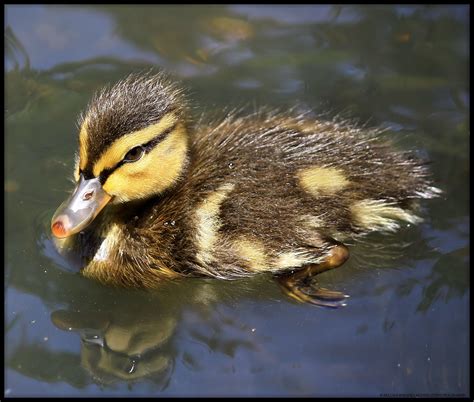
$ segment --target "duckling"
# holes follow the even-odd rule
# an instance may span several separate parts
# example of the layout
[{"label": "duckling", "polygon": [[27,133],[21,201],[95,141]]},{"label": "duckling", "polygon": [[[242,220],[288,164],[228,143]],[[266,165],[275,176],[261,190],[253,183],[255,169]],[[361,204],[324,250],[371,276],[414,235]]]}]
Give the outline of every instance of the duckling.
[{"label": "duckling", "polygon": [[289,296],[298,301],[329,307],[345,305],[346,295],[341,292],[320,288],[311,280],[314,275],[340,266],[350,257],[346,242],[374,231],[392,232],[398,229],[402,222],[414,224],[422,221],[417,213],[419,200],[436,197],[441,191],[432,185],[426,164],[411,153],[398,150],[375,129],[362,129],[346,122],[318,119],[305,114],[285,113],[263,110],[250,114],[229,113],[219,121],[192,123],[183,90],[163,72],[130,75],[121,81],[96,93],[79,119],[79,145],[74,168],[75,189],[53,216],[51,226],[59,251],[72,250],[81,255],[81,271],[84,276],[109,284],[128,287],[155,288],[164,280],[193,276],[233,279],[264,273],[271,273]]}]

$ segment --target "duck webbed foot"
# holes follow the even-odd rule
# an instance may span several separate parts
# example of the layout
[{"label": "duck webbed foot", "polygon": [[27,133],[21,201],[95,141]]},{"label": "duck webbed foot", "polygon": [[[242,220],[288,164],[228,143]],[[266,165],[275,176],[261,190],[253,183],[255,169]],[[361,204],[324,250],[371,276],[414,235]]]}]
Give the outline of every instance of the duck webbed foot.
[{"label": "duck webbed foot", "polygon": [[342,307],[346,305],[345,301],[349,296],[338,291],[334,291],[319,287],[312,281],[312,277],[323,272],[340,266],[346,261],[349,256],[349,252],[346,246],[333,240],[334,244],[323,263],[309,265],[295,272],[282,274],[276,277],[279,283],[287,295],[300,302],[305,302],[320,306],[334,308]]}]

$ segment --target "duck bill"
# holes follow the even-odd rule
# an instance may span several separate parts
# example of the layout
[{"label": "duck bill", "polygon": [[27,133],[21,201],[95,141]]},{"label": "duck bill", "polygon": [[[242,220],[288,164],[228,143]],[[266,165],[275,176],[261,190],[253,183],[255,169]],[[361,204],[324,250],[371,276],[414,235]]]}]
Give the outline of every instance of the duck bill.
[{"label": "duck bill", "polygon": [[79,232],[88,226],[111,199],[112,197],[104,191],[98,178],[85,180],[81,174],[79,182],[69,198],[64,201],[59,207],[52,218],[51,225],[51,229],[54,236],[58,238],[65,238],[70,236]]}]

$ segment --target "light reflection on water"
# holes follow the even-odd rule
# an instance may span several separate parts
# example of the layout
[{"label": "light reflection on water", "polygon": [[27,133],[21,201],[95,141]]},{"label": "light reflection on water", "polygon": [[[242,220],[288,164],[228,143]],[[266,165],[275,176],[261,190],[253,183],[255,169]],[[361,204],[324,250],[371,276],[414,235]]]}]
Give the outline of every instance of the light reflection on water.
[{"label": "light reflection on water", "polygon": [[[6,160],[5,164],[6,236],[5,284],[6,370],[6,396],[35,395],[354,395],[378,396],[383,393],[468,394],[469,211],[468,206],[468,69],[467,8],[463,6],[233,6],[140,6],[8,6],[6,10]],[[389,128],[407,147],[416,147],[431,157],[434,176],[446,195],[425,205],[426,222],[391,236],[373,236],[351,248],[352,257],[344,267],[321,276],[321,285],[349,293],[352,297],[345,309],[327,310],[290,302],[270,278],[262,277],[233,282],[198,279],[168,284],[155,293],[109,289],[80,277],[52,248],[48,228],[50,216],[69,190],[76,139],[75,118],[96,88],[153,64],[167,69],[183,80],[199,110],[216,113],[225,108],[246,104],[307,107],[344,115]]]}]

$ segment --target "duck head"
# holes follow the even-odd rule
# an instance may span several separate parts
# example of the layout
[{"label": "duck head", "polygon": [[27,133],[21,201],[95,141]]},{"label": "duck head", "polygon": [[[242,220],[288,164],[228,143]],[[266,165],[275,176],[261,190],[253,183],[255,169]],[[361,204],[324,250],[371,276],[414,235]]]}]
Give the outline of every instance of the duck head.
[{"label": "duck head", "polygon": [[79,147],[76,157],[74,176],[76,186],[72,193],[58,208],[51,221],[51,231],[56,238],[65,238],[77,233],[87,227],[108,204],[115,204],[144,199],[157,195],[174,186],[182,175],[188,162],[188,140],[184,101],[181,90],[161,73],[149,75],[131,75],[113,86],[104,89],[96,94],[79,120]]}]

